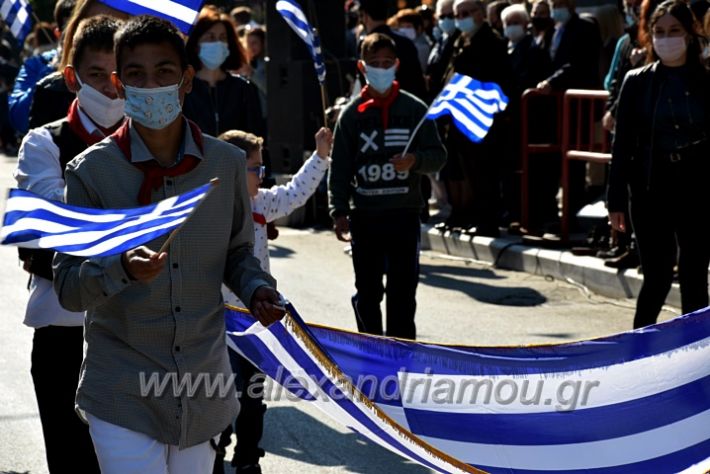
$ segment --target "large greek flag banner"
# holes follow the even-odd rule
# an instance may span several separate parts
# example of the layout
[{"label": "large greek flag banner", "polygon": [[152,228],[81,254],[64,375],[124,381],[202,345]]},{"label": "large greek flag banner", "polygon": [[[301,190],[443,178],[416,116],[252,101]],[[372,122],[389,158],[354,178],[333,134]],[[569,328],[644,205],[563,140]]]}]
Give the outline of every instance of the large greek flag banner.
[{"label": "large greek flag banner", "polygon": [[493,123],[495,114],[504,110],[508,103],[508,98],[497,84],[482,82],[456,72],[431,105],[427,114],[427,118],[437,118],[443,115],[450,115],[458,129],[473,142],[479,142],[484,139]]},{"label": "large greek flag banner", "polygon": [[191,214],[208,194],[215,181],[177,196],[172,197],[151,205],[130,209],[105,209],[83,208],[45,199],[31,192],[17,189],[10,190],[0,236],[0,244],[37,249],[52,249],[58,252],[81,257],[100,257],[119,254],[149,242],[175,229],[188,219]]},{"label": "large greek flag banner", "polygon": [[143,15],[151,15],[163,18],[168,20],[175,24],[182,33],[188,35],[192,27],[196,21],[204,0],[99,0],[103,3],[115,9],[126,13],[132,16]]},{"label": "large greek flag banner", "polygon": [[446,346],[363,335],[329,328],[305,325],[291,305],[283,322],[264,328],[247,314],[228,308],[226,321],[229,347],[240,352],[290,392],[322,409],[336,420],[381,445],[438,472],[547,473],[576,473],[581,474],[706,472],[710,463],[710,308],[665,323],[609,337],[567,344],[514,347],[482,347]]}]

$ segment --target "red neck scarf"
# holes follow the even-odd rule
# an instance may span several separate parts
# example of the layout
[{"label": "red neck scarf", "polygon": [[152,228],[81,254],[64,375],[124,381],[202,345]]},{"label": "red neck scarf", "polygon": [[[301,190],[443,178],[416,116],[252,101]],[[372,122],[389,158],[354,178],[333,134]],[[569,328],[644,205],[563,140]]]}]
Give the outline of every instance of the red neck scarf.
[{"label": "red neck scarf", "polygon": [[370,90],[370,86],[366,85],[361,92],[361,98],[365,100],[357,108],[358,112],[362,113],[366,111],[371,107],[380,108],[383,126],[384,130],[388,129],[389,108],[398,96],[400,87],[398,81],[394,81],[389,93],[386,97],[372,97]]},{"label": "red neck scarf", "polygon": [[253,212],[252,214],[253,220],[254,222],[259,224],[262,225],[266,225],[267,223],[264,215],[262,214]]},{"label": "red neck scarf", "polygon": [[[127,120],[111,137],[123,153],[127,160],[139,169],[144,173],[144,179],[139,191],[138,198],[138,202],[142,205],[146,205],[151,203],[151,195],[153,190],[159,190],[163,185],[163,181],[164,177],[173,177],[182,175],[188,173],[198,165],[200,161],[197,157],[187,154],[184,155],[181,161],[177,165],[167,168],[162,166],[154,159],[143,162],[130,162],[132,157],[130,139],[130,121]],[[203,152],[202,134],[198,126],[186,118],[190,131],[194,140],[201,152]]]},{"label": "red neck scarf", "polygon": [[120,124],[120,122],[116,128],[110,129],[106,129],[95,124],[97,129],[101,131],[101,133],[97,133],[91,134],[87,131],[82,123],[79,112],[78,99],[75,99],[70,106],[67,117],[70,128],[77,136],[89,146],[91,146],[97,143],[113,133]]}]

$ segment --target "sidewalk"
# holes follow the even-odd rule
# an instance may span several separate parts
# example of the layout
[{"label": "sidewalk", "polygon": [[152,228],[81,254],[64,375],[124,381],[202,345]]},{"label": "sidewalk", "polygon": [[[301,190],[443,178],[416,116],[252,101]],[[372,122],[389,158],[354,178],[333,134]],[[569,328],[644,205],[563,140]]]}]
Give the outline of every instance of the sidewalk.
[{"label": "sidewalk", "polygon": [[[644,277],[635,270],[618,270],[606,267],[602,259],[589,256],[576,256],[566,250],[555,250],[523,245],[520,236],[503,236],[499,238],[479,237],[472,237],[464,234],[448,232],[443,233],[435,229],[432,225],[422,224],[421,245],[423,250],[430,250],[452,256],[472,259],[490,263],[497,267],[512,270],[547,276],[580,284],[597,294],[614,298],[637,298]],[[678,284],[674,283],[665,304],[680,308],[680,293]]]}]

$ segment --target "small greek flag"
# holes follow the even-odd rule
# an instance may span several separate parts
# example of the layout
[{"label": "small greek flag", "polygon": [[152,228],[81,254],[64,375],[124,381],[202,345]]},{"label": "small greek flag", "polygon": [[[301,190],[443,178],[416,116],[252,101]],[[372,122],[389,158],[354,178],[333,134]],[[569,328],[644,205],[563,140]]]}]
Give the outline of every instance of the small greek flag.
[{"label": "small greek flag", "polygon": [[131,15],[151,15],[166,19],[175,24],[181,32],[187,35],[196,21],[204,0],[99,0],[104,4],[113,8]]},{"label": "small greek flag", "polygon": [[212,182],[186,193],[169,198],[152,205],[131,209],[105,209],[83,208],[45,199],[33,193],[17,189],[10,190],[0,236],[0,244],[37,249],[52,249],[58,252],[83,257],[100,257],[119,254],[151,241],[180,226],[204,199],[210,190]]},{"label": "small greek flag", "polygon": [[319,83],[324,84],[326,75],[326,71],[321,49],[320,39],[316,30],[311,27],[300,5],[294,0],[279,0],[276,4],[276,9],[292,29],[306,44],[313,59],[315,68]]},{"label": "small greek flag", "polygon": [[3,0],[0,9],[0,15],[10,29],[11,32],[20,44],[22,44],[27,35],[31,32],[32,28],[31,13],[31,8],[26,0]]},{"label": "small greek flag", "polygon": [[427,114],[427,118],[434,119],[447,114],[451,115],[458,129],[473,142],[479,142],[483,140],[493,123],[495,113],[505,110],[508,103],[508,98],[497,84],[480,82],[470,77],[456,73],[431,105]]}]

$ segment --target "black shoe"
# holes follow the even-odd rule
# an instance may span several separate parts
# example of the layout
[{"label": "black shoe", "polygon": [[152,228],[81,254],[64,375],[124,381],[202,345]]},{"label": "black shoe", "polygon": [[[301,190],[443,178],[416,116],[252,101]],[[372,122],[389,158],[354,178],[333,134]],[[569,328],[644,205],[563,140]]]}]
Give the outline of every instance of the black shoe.
[{"label": "black shoe", "polygon": [[604,250],[600,250],[596,253],[596,257],[607,260],[608,259],[614,259],[619,257],[623,255],[627,251],[625,247],[614,246],[612,248]]},{"label": "black shoe", "polygon": [[603,264],[606,266],[612,268],[621,269],[625,269],[636,268],[640,265],[640,261],[637,252],[633,250],[629,250],[620,256],[616,258],[608,260]]}]

